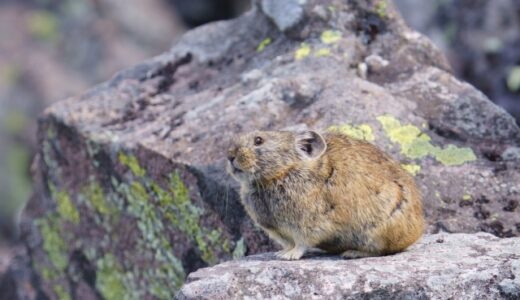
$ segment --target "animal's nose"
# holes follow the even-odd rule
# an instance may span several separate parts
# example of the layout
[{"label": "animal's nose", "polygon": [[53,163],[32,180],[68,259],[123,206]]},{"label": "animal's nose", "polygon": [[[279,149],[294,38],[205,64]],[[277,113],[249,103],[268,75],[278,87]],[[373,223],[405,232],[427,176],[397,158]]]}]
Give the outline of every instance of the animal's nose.
[{"label": "animal's nose", "polygon": [[232,163],[233,163],[236,157],[237,153],[237,147],[235,146],[233,147],[232,147],[228,150],[227,155],[228,160]]}]

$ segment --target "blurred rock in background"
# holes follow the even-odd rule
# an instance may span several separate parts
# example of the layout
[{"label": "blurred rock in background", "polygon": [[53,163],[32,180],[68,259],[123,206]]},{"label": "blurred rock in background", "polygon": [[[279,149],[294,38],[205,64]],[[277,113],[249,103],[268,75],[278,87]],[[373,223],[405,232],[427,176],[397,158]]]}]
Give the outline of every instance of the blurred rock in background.
[{"label": "blurred rock in background", "polygon": [[520,50],[520,1],[512,0],[439,0],[431,1],[395,0],[403,16],[411,27],[429,36],[446,54],[457,77],[461,78],[475,86],[497,104],[503,107],[513,115],[520,125]]},{"label": "blurred rock in background", "polygon": [[249,1],[219,0],[202,0],[190,1],[168,0],[63,0],[56,1],[39,0],[0,0],[0,244],[7,239],[12,239],[16,232],[13,226],[15,218],[31,192],[31,184],[29,168],[34,148],[37,116],[51,103],[78,94],[93,85],[107,80],[116,72],[167,50],[186,28],[212,21],[231,18],[248,8]]}]

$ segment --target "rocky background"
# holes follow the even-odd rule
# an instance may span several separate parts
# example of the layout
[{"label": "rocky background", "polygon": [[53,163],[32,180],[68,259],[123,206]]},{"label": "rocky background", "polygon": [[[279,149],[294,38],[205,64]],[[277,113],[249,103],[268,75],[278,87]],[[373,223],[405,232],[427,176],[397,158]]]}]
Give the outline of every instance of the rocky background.
[{"label": "rocky background", "polygon": [[[195,129],[200,114],[212,119],[211,109],[229,104],[218,98],[208,107],[198,105],[223,92],[241,98],[229,90],[232,80],[242,81],[244,91],[258,91],[242,100],[252,112],[267,104],[271,111],[286,111],[280,103],[262,104],[262,98],[282,98],[294,114],[289,124],[298,121],[343,131],[379,143],[401,158],[408,169],[417,175],[422,187],[429,195],[430,231],[487,231],[501,237],[517,236],[520,223],[517,219],[518,191],[507,181],[519,178],[514,166],[518,158],[518,127],[511,118],[487,104],[484,96],[439,71],[451,68],[425,41],[426,53],[422,58],[413,50],[411,56],[389,57],[378,34],[395,34],[401,30],[383,21],[392,9],[377,3],[358,9],[367,15],[355,16],[360,22],[339,32],[320,27],[287,32],[289,43],[279,36],[278,30],[292,24],[279,23],[276,29],[265,24],[232,34],[248,38],[241,42],[217,33],[228,30],[224,25],[191,33],[173,52],[119,74],[113,81],[86,94],[83,103],[57,106],[47,112],[40,124],[37,145],[35,119],[50,102],[76,95],[95,83],[103,81],[116,71],[162,52],[188,27],[231,16],[248,5],[228,3],[205,10],[201,6],[187,7],[183,1],[112,1],[5,1],[0,4],[2,38],[0,42],[2,74],[0,116],[3,126],[0,147],[3,233],[8,237],[15,235],[13,220],[30,191],[29,161],[38,148],[40,155],[33,166],[36,188],[29,216],[40,220],[33,225],[39,233],[28,238],[30,251],[39,248],[46,251],[32,253],[32,261],[41,261],[36,275],[19,272],[10,277],[38,284],[35,293],[50,295],[81,293],[109,298],[133,283],[135,292],[144,291],[142,278],[154,279],[158,286],[166,281],[178,287],[188,272],[220,261],[273,248],[242,216],[232,185],[219,171],[218,153],[201,152],[197,148],[212,135]],[[457,76],[468,80],[517,117],[520,81],[518,72],[519,12],[516,1],[430,1],[431,9],[416,7],[415,1],[395,1],[409,23],[430,36],[447,55]],[[314,56],[323,60],[334,58],[343,53],[353,55],[345,60],[357,77],[384,87],[382,95],[415,100],[422,108],[416,117],[405,116],[408,107],[373,115],[373,119],[357,120],[348,113],[325,117],[315,113],[334,105],[325,102],[304,110],[322,95],[323,85],[330,89],[330,83],[303,77],[289,78],[299,67],[277,70],[261,63],[269,57],[279,57],[278,65]],[[135,273],[113,272],[139,261],[125,261],[125,248],[136,249],[157,257],[157,263],[169,266],[157,274],[140,274],[141,278],[131,278]],[[135,226],[151,245],[160,244],[175,254],[149,252],[134,232],[118,232],[120,224],[124,229]],[[325,5],[310,14],[320,23],[341,20],[332,7]],[[183,208],[170,218],[167,211],[154,211],[154,207],[139,206],[144,198]],[[125,237],[126,245],[109,239],[94,249],[78,252],[74,250],[103,239],[107,232]],[[26,251],[22,248],[2,247],[0,253],[0,273],[7,268],[13,252]],[[125,209],[135,223],[122,226],[113,210]],[[361,45],[337,43],[349,39],[349,29],[361,38]],[[177,229],[163,240],[165,222],[177,222]],[[429,93],[443,94],[446,99],[436,99],[439,110],[426,106],[432,99]],[[67,246],[72,240],[68,233],[85,236],[80,245]],[[254,125],[268,127],[278,120],[276,114]],[[235,52],[224,57],[231,44],[256,54]],[[468,100],[442,107],[446,100],[455,95]],[[416,82],[432,82],[431,90],[416,90]],[[469,167],[435,167],[436,163],[458,166],[470,161],[479,161]],[[393,82],[388,79],[410,71],[414,76]],[[396,58],[407,70],[386,68]],[[182,106],[177,97],[192,97],[192,106]],[[173,291],[159,291],[156,287],[154,297],[169,297]],[[84,232],[80,227],[85,224],[97,224],[97,229]],[[132,143],[134,132],[143,138],[139,146]],[[175,115],[162,118],[160,113],[165,107]],[[160,223],[150,223],[150,214],[159,214]],[[95,283],[100,276],[112,285],[108,287]],[[91,213],[82,210],[94,211],[93,220],[76,217]],[[431,182],[423,173],[433,173],[439,180]],[[204,38],[214,43],[213,50],[206,49]],[[31,263],[21,257],[10,265]],[[41,278],[53,284],[41,287],[38,282]],[[232,132],[244,129],[222,124]],[[461,183],[458,187],[447,188],[453,181]],[[110,98],[118,98],[122,104],[114,104]],[[418,66],[434,67],[419,72]],[[264,81],[267,73],[276,80]],[[326,46],[316,44],[312,34]],[[218,79],[215,75],[223,71],[227,74]],[[249,24],[246,17],[237,24]],[[214,201],[224,199],[225,207]],[[356,80],[351,90],[358,89]],[[299,44],[310,37],[309,43]]]},{"label": "rocky background", "polygon": [[21,210],[31,193],[32,185],[30,166],[37,147],[36,130],[38,117],[46,107],[57,101],[76,95],[90,87],[106,80],[122,69],[138,63],[147,58],[160,54],[170,47],[186,29],[211,21],[233,17],[247,8],[248,2],[236,3],[227,0],[215,1],[199,0],[195,1],[139,0],[68,0],[52,1],[30,0],[2,0],[0,4],[0,277],[5,271],[13,256],[23,250],[19,246],[19,231],[16,226]]}]

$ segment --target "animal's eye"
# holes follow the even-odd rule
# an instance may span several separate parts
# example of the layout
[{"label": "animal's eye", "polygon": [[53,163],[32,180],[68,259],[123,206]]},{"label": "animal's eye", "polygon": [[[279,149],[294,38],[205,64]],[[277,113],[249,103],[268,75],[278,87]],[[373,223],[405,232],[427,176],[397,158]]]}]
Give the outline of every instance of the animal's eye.
[{"label": "animal's eye", "polygon": [[262,144],[263,144],[264,140],[260,137],[258,136],[256,137],[255,137],[254,141],[254,145],[258,146]]}]

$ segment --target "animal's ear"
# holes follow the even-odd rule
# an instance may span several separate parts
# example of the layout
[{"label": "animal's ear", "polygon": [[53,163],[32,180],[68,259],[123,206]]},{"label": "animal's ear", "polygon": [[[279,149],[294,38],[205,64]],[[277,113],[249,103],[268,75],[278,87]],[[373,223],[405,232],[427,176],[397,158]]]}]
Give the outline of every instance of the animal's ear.
[{"label": "animal's ear", "polygon": [[296,134],[295,145],[298,152],[303,158],[310,159],[316,159],[322,156],[325,152],[327,148],[326,143],[324,139],[321,135],[314,131],[303,131],[305,132],[300,132]]}]

